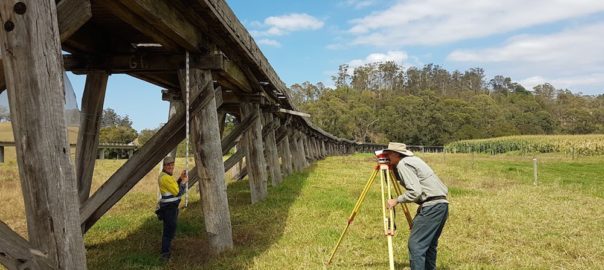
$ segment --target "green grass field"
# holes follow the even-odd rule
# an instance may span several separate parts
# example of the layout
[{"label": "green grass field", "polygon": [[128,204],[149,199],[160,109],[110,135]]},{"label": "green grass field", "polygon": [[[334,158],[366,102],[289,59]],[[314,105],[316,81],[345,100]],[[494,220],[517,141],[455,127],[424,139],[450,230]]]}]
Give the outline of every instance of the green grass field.
[{"label": "green grass field", "polygon": [[[375,164],[373,155],[357,154],[352,156],[330,157],[314,164],[302,173],[290,175],[281,186],[269,188],[269,197],[261,203],[249,205],[250,195],[247,181],[228,183],[228,191],[235,246],[234,250],[218,256],[211,256],[206,240],[202,213],[196,188],[192,190],[191,205],[181,212],[177,237],[173,243],[174,259],[164,266],[158,259],[162,225],[154,215],[157,170],[153,170],[135,188],[89,231],[85,238],[89,269],[322,269],[355,203]],[[533,185],[532,156],[463,154],[422,154],[424,158],[450,188],[450,215],[439,245],[438,269],[603,269],[604,255],[604,156],[582,157],[574,160],[559,154],[539,155],[539,184]],[[381,221],[379,184],[375,183],[329,269],[386,269],[388,265],[387,248]],[[22,211],[14,210],[22,204],[15,168],[0,164],[0,196],[9,202],[0,206],[0,218],[22,234],[26,232]],[[397,269],[408,267],[406,244],[408,229],[401,212],[397,217],[398,228],[395,243]],[[97,188],[123,161],[106,160],[98,162],[93,189]],[[177,169],[182,168],[183,160],[178,160]]]}]

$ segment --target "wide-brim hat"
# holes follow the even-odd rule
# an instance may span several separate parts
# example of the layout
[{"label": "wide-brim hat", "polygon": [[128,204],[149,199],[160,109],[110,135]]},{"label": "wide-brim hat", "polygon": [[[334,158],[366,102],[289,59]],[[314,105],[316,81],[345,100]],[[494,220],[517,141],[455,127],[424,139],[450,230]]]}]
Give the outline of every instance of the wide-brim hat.
[{"label": "wide-brim hat", "polygon": [[413,156],[414,154],[413,152],[407,149],[406,144],[402,143],[394,142],[390,142],[387,149],[383,149],[383,151],[394,151],[402,154],[408,156]]},{"label": "wide-brim hat", "polygon": [[175,161],[174,157],[170,156],[167,156],[167,157],[163,159],[163,165],[170,164],[174,163]]}]

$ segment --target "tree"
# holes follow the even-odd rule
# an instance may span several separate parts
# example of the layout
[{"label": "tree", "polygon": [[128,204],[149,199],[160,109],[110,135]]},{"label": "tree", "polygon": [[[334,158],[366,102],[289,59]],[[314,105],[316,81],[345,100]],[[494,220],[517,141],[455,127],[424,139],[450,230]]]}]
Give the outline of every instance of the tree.
[{"label": "tree", "polygon": [[349,68],[350,68],[348,64],[344,64],[339,66],[337,75],[336,76],[332,76],[332,80],[334,81],[336,88],[345,88],[349,87],[349,82],[350,84],[351,77],[348,73]]},{"label": "tree", "polygon": [[101,127],[122,126],[128,127],[132,128],[132,121],[130,120],[128,115],[124,116],[123,117],[116,113],[113,109],[109,108],[103,110],[103,113],[101,123]]},{"label": "tree", "polygon": [[107,127],[101,128],[99,136],[99,141],[102,143],[109,143],[128,144],[132,142],[137,136],[137,132],[133,128],[125,126],[113,126],[111,127]]},{"label": "tree", "polygon": [[159,129],[160,128],[155,128],[157,129],[143,129],[139,134],[137,140],[139,145],[143,145],[150,140],[152,136],[156,134]]}]

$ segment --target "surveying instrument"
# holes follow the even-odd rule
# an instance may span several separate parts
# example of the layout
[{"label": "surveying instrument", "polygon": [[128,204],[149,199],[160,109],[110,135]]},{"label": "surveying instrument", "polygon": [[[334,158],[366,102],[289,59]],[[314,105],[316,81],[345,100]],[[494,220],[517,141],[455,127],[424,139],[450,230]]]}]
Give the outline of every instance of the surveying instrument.
[{"label": "surveying instrument", "polygon": [[[383,219],[384,233],[387,238],[388,245],[389,263],[390,269],[394,270],[393,238],[395,234],[394,216],[395,218],[394,208],[388,208],[387,204],[387,200],[392,198],[392,189],[396,193],[397,197],[402,194],[402,190],[397,181],[392,181],[395,179],[390,161],[387,154],[380,150],[381,151],[375,151],[378,163],[376,166],[359,197],[355,205],[344,229],[326,264],[326,266],[330,264],[348,229],[354,220],[359,211],[362,204],[370,188],[379,174],[380,175],[381,197]],[[409,225],[410,230],[412,226],[412,219],[407,204],[403,203],[401,205],[404,214]]]}]

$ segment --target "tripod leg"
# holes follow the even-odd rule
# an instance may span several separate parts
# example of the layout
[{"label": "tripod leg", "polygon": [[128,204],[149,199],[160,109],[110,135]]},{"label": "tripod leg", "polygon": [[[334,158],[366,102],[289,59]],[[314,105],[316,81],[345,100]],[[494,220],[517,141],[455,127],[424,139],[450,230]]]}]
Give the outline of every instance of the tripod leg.
[{"label": "tripod leg", "polygon": [[377,167],[373,172],[366,184],[357,201],[349,218],[346,226],[340,236],[328,260],[324,265],[329,265],[331,262],[336,252],[340,245],[343,238],[358,212],[362,203],[364,200],[369,189],[375,180],[378,172]]},{"label": "tripod leg", "polygon": [[[389,231],[387,232],[388,248],[389,259],[390,269],[394,270],[394,262],[393,239],[395,227],[394,229],[394,212],[393,208],[388,208],[388,219],[387,217],[388,222],[387,226],[389,227]],[[392,198],[391,190],[392,186],[392,179],[390,173],[387,166],[384,167],[386,168],[382,167],[382,172],[385,177],[387,185],[387,198],[390,199]],[[384,195],[382,192],[382,198]]]},{"label": "tripod leg", "polygon": [[[402,209],[408,223],[410,231],[412,228],[413,222],[410,212],[406,203],[402,203],[401,205]],[[393,183],[395,191],[395,192],[397,195],[397,197],[401,195],[402,193],[401,187],[400,186],[398,182],[394,181]],[[391,170],[390,172],[390,175],[391,179],[395,179],[393,174]]]}]

